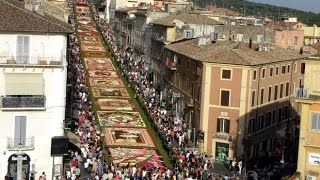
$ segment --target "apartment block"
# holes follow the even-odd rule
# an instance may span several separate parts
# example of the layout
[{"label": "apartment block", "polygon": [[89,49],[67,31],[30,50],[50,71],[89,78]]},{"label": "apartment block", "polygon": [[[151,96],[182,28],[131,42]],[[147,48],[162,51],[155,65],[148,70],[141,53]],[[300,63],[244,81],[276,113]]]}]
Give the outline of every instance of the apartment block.
[{"label": "apartment block", "polygon": [[[182,108],[191,127],[204,132],[204,138],[199,145],[199,150],[212,154],[215,161],[223,163],[235,157],[248,158],[257,158],[275,152],[277,139],[283,139],[287,134],[294,133],[292,129],[298,122],[297,106],[293,99],[294,87],[303,87],[304,66],[304,60],[306,56],[291,50],[265,44],[242,43],[230,41],[215,41],[205,38],[196,38],[166,45],[166,75],[167,85],[176,93],[184,94],[181,100]],[[190,112],[194,113],[188,120]],[[279,136],[273,136],[278,132]]]},{"label": "apartment block", "polygon": [[48,179],[51,179],[54,166],[62,172],[62,157],[54,157],[50,155],[51,147],[51,138],[55,136],[64,136],[64,131],[63,126],[65,118],[67,62],[66,60],[67,50],[67,38],[68,34],[73,32],[72,27],[63,21],[43,12],[36,4],[29,4],[16,0],[0,0],[0,9],[2,18],[0,21],[0,113],[1,120],[0,141],[0,176],[3,177],[8,173],[14,178],[17,174],[17,153],[23,153],[23,165],[22,169],[27,177],[33,172],[38,179],[42,172],[46,173]]}]

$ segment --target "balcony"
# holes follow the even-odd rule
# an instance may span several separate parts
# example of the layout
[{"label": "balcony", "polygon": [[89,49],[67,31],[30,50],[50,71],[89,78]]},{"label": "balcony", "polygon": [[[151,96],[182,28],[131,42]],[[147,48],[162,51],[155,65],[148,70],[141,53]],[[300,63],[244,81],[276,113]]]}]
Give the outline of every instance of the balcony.
[{"label": "balcony", "polygon": [[56,57],[38,57],[20,56],[0,56],[0,65],[4,65],[23,66],[62,66],[62,65],[66,58],[64,57],[66,56]]},{"label": "balcony", "polygon": [[294,95],[295,98],[300,99],[309,99],[309,93],[308,89],[304,88],[295,88]]},{"label": "balcony", "polygon": [[7,141],[7,149],[10,151],[18,151],[19,149],[24,151],[29,150],[33,150],[34,148],[34,137],[28,138],[9,138],[8,136]]},{"label": "balcony", "polygon": [[4,110],[27,110],[25,109],[34,110],[44,110],[45,108],[45,98],[44,96],[40,96],[22,97],[14,97],[11,96],[7,97],[1,97],[1,109]]},{"label": "balcony", "polygon": [[177,63],[171,60],[168,60],[167,58],[166,64],[166,68],[167,66],[170,70],[175,71],[177,70]]}]

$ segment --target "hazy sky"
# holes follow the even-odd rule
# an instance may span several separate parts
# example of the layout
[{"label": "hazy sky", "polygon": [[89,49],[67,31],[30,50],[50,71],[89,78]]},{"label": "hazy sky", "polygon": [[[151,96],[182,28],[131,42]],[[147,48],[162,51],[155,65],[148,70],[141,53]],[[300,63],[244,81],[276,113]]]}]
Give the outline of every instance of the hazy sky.
[{"label": "hazy sky", "polygon": [[318,13],[320,13],[320,0],[247,0],[250,1],[257,2],[267,4],[271,4],[276,5],[293,8],[306,11],[312,11]]}]

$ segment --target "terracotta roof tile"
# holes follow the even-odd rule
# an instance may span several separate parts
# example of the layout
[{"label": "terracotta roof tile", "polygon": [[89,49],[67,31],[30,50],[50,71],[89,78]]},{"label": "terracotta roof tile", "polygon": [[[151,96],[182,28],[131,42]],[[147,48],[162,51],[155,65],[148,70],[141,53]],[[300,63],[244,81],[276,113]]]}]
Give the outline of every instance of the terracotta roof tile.
[{"label": "terracotta roof tile", "polygon": [[9,32],[33,32],[56,33],[72,33],[73,31],[72,26],[67,23],[60,20],[46,13],[43,16],[35,12],[30,11],[24,8],[24,3],[17,0],[0,0],[0,31]]},{"label": "terracotta roof tile", "polygon": [[208,17],[209,16],[202,15],[198,13],[189,13],[183,12],[181,13],[173,14],[169,16],[156,20],[151,22],[151,24],[155,24],[165,26],[175,26],[174,21],[174,20],[178,20],[182,21],[187,24],[206,24],[204,23],[211,24],[223,24],[220,22],[215,20]]},{"label": "terracotta roof tile", "polygon": [[307,57],[306,55],[301,55],[296,51],[281,48],[273,45],[273,50],[262,51],[258,51],[254,48],[250,49],[248,43],[244,43],[225,41],[219,41],[215,43],[208,42],[205,46],[199,46],[195,44],[196,39],[195,39],[185,41],[171,44],[165,46],[165,48],[172,51],[185,56],[199,61],[213,63],[229,64],[244,65],[255,65],[272,63],[297,59],[301,59]]}]

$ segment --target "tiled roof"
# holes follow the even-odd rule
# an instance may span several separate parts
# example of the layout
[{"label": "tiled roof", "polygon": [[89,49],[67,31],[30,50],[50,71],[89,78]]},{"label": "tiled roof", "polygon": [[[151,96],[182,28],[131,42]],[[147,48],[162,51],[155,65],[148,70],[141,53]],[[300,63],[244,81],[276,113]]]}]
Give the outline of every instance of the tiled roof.
[{"label": "tiled roof", "polygon": [[130,11],[135,11],[139,8],[137,7],[126,7],[122,8],[119,8],[115,10],[115,12],[119,12],[126,13]]},{"label": "tiled roof", "polygon": [[226,8],[219,8],[215,6],[209,5],[208,4],[206,8],[208,11],[212,11],[216,13],[228,15],[239,16],[242,14],[239,13]]},{"label": "tiled roof", "polygon": [[307,57],[306,55],[301,55],[296,51],[281,48],[273,45],[273,49],[265,51],[258,51],[254,48],[250,49],[248,43],[244,43],[225,41],[219,41],[215,43],[208,42],[205,46],[199,46],[195,44],[196,39],[191,39],[193,40],[189,40],[171,44],[165,46],[165,48],[182,55],[199,61],[211,63],[231,64],[238,65],[255,65],[272,63],[297,59],[301,59]]},{"label": "tiled roof", "polygon": [[220,22],[215,20],[208,17],[209,16],[202,15],[198,13],[191,13],[183,12],[181,13],[173,14],[169,16],[156,20],[151,22],[151,24],[155,24],[165,26],[175,26],[174,21],[174,20],[178,20],[182,21],[186,24],[223,24]]},{"label": "tiled roof", "polygon": [[72,26],[67,23],[60,20],[46,13],[43,16],[35,12],[30,11],[24,8],[24,3],[17,0],[0,0],[0,31],[9,32],[33,32],[56,33],[72,33],[73,31]]}]

